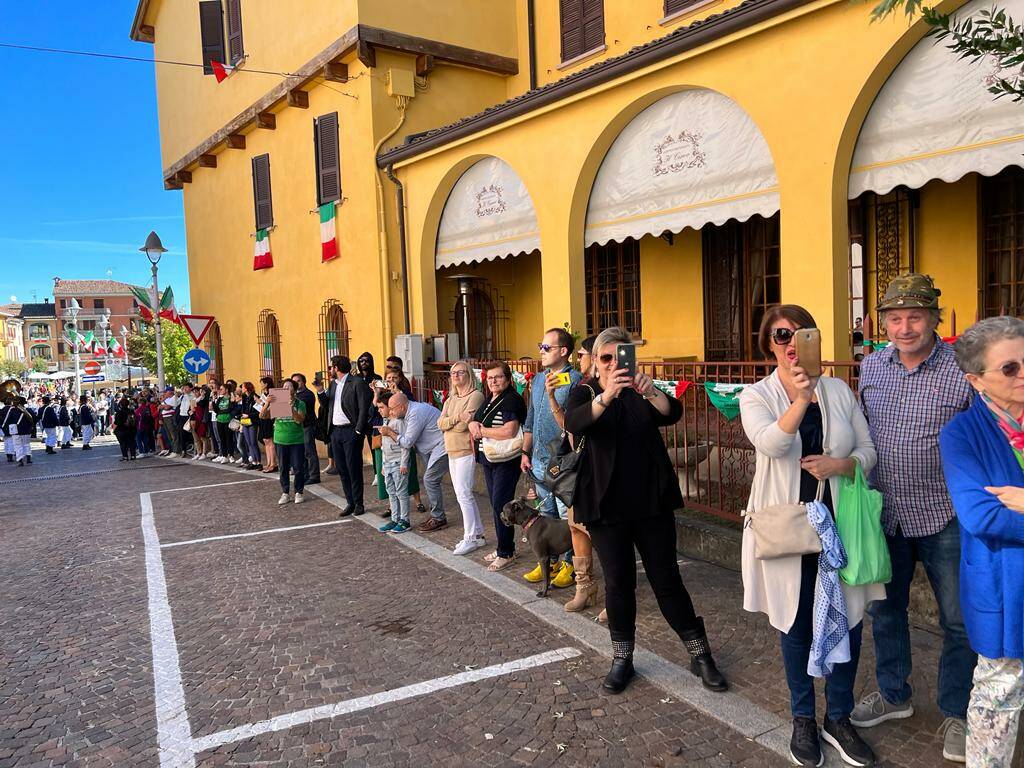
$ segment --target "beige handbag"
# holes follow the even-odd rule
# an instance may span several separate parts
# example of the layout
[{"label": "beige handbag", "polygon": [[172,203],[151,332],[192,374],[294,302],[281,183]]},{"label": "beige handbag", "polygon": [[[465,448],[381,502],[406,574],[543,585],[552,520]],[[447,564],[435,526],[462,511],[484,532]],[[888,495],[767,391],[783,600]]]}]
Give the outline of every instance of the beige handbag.
[{"label": "beige handbag", "polygon": [[[744,526],[749,527],[754,537],[756,559],[763,560],[818,553],[822,550],[820,538],[808,519],[804,502],[774,505],[757,510],[747,510]],[[817,393],[823,419],[823,427],[827,425],[826,406],[823,387]],[[824,496],[825,480],[819,480],[815,501],[820,502]],[[823,455],[829,455],[827,428],[822,437]]]},{"label": "beige handbag", "polygon": [[[768,506],[759,510],[749,510],[746,514],[745,526],[749,527],[754,537],[755,557],[760,560],[764,560],[808,554],[819,553],[822,548],[819,536],[808,520],[805,503],[793,503]],[[816,501],[821,501],[824,491],[824,481],[819,481]]]}]

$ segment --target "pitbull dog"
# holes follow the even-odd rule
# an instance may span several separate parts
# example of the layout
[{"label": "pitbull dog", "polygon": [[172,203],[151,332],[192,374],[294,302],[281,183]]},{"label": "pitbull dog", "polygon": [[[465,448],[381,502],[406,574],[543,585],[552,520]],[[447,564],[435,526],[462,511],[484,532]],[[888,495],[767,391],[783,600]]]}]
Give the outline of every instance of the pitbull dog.
[{"label": "pitbull dog", "polygon": [[544,516],[527,501],[526,497],[520,497],[505,504],[500,516],[503,522],[508,526],[520,525],[542,569],[543,575],[543,588],[537,592],[537,597],[546,597],[549,590],[551,562],[572,549],[572,539],[567,521]]}]

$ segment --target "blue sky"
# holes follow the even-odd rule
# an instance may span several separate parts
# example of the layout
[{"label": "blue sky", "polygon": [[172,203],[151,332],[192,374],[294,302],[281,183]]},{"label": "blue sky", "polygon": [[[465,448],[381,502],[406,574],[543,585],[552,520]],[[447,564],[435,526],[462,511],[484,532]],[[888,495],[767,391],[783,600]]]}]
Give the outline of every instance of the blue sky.
[{"label": "blue sky", "polygon": [[[0,146],[4,152],[0,172],[0,304],[15,296],[24,303],[52,295],[52,278],[79,279],[112,279],[138,284],[150,280],[150,267],[145,255],[137,251],[151,229],[156,229],[168,251],[160,262],[160,285],[171,284],[180,310],[189,297],[181,191],[163,190],[153,64],[0,49]],[[137,0],[104,0],[100,2],[53,0],[43,3],[3,3],[0,7],[0,42],[147,57],[153,56],[153,47],[127,38]]]}]

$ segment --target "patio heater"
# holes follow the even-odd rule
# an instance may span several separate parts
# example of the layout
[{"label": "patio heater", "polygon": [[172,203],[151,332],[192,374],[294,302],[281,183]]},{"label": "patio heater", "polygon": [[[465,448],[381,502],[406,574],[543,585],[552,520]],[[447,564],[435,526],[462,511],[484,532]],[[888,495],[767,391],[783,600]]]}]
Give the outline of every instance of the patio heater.
[{"label": "patio heater", "polygon": [[461,316],[454,319],[461,326],[463,347],[461,359],[470,359],[470,303],[473,292],[473,282],[477,279],[475,275],[465,274],[460,274],[447,278],[458,282],[458,294],[461,299]]}]

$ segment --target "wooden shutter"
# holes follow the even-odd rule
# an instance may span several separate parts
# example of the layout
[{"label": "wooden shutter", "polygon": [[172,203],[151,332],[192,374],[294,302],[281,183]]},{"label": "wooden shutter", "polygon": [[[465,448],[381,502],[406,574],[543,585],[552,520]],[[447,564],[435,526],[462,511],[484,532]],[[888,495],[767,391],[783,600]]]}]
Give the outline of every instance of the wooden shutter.
[{"label": "wooden shutter", "polygon": [[272,197],[269,153],[252,158],[252,169],[255,213],[255,224],[257,230],[270,228],[273,224]]},{"label": "wooden shutter", "polygon": [[241,9],[240,11],[241,0],[226,0],[227,30],[227,50],[231,66],[236,65],[243,57],[242,30]]},{"label": "wooden shutter", "polygon": [[582,0],[582,27],[583,53],[590,51],[603,45],[605,40],[603,8],[604,4],[603,0]]},{"label": "wooden shutter", "polygon": [[664,15],[667,17],[672,15],[680,11],[693,4],[695,0],[664,0]]},{"label": "wooden shutter", "polygon": [[584,52],[583,43],[583,0],[559,0],[560,15],[561,59],[565,61],[574,58]]},{"label": "wooden shutter", "polygon": [[341,199],[339,139],[338,128],[338,114],[334,112],[314,119],[314,133],[317,185],[317,197],[319,205]]},{"label": "wooden shutter", "polygon": [[203,70],[205,74],[213,74],[213,70],[209,63],[213,61],[225,62],[223,17],[220,0],[202,0],[199,4]]}]

